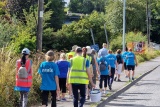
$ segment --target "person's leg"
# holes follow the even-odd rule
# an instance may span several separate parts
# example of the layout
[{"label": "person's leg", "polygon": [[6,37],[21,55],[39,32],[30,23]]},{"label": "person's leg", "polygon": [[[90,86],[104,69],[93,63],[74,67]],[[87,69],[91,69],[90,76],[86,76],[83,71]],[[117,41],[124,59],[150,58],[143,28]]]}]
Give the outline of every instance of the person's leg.
[{"label": "person's leg", "polygon": [[59,94],[58,92],[56,96],[58,101],[61,99],[62,90],[63,84],[63,78],[59,78],[59,84],[60,90]]},{"label": "person's leg", "polygon": [[79,107],[83,107],[83,106],[85,102],[85,95],[86,91],[85,84],[81,84],[80,86],[79,84],[80,94],[81,98],[80,99],[80,103]]},{"label": "person's leg", "polygon": [[25,92],[24,90],[23,95],[23,102],[22,107],[27,107],[28,97],[28,92]]},{"label": "person's leg", "polygon": [[[78,95],[79,97],[78,90],[78,86],[79,85],[75,84],[70,85],[72,86],[73,98],[73,103],[74,107],[78,107]],[[86,87],[85,86],[85,88],[86,88]]]},{"label": "person's leg", "polygon": [[70,83],[68,87],[69,93],[69,98],[70,98],[74,97],[71,95],[73,95],[72,90],[72,85]]},{"label": "person's leg", "polygon": [[124,70],[126,78],[128,77],[128,71],[127,66],[125,61],[124,64]]},{"label": "person's leg", "polygon": [[42,93],[42,105],[45,106],[43,105],[48,106],[48,99],[49,91],[47,91],[43,90]]},{"label": "person's leg", "polygon": [[22,107],[23,97],[23,91],[20,91],[20,97],[19,102],[20,100],[19,105],[21,107]]},{"label": "person's leg", "polygon": [[131,67],[132,66],[128,65],[127,64],[128,74],[129,81],[131,81],[130,75]]},{"label": "person's leg", "polygon": [[99,86],[101,93],[102,91],[102,85],[103,79],[103,75],[100,75],[100,79]]},{"label": "person's leg", "polygon": [[109,76],[109,80],[111,86],[112,85],[115,73],[115,68],[111,68],[111,76]]},{"label": "person's leg", "polygon": [[132,80],[134,80],[134,76],[135,70],[135,66],[133,64],[132,69]]},{"label": "person's leg", "polygon": [[52,98],[51,99],[52,103],[51,101],[51,107],[56,107],[56,90],[52,90],[54,91],[50,91],[51,93]]},{"label": "person's leg", "polygon": [[104,93],[106,93],[108,81],[108,77],[110,76],[106,75],[104,77]]},{"label": "person's leg", "polygon": [[66,89],[66,78],[63,78],[62,87],[62,99],[65,99]]},{"label": "person's leg", "polygon": [[120,79],[120,77],[122,70],[122,64],[118,64],[118,81],[122,81]]},{"label": "person's leg", "polygon": [[94,84],[96,84],[97,72],[97,71],[93,69],[93,74],[94,74],[92,78]]}]

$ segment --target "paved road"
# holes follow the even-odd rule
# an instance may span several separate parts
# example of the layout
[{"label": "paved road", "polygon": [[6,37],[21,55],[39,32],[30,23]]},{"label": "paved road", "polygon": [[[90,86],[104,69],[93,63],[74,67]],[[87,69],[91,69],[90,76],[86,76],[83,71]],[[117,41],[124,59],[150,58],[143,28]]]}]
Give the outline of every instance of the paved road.
[{"label": "paved road", "polygon": [[160,67],[159,67],[146,76],[141,80],[129,89],[123,93],[115,99],[108,103],[105,107],[160,107]]}]

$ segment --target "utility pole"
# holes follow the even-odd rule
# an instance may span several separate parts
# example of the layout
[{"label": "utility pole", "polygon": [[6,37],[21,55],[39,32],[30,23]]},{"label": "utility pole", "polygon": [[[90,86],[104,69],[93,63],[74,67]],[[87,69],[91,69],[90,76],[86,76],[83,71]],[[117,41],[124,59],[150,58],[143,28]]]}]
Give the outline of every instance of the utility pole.
[{"label": "utility pole", "polygon": [[107,32],[106,28],[106,24],[104,24],[104,28],[106,37],[107,47],[109,50],[109,42]]},{"label": "utility pole", "polygon": [[126,0],[123,0],[123,53],[125,50],[125,35],[126,23],[126,18],[125,20],[126,16],[126,10],[125,12],[126,8]]},{"label": "utility pole", "polygon": [[146,11],[146,17],[147,21],[146,19],[147,25],[147,37],[148,43],[148,47],[150,47],[150,29],[151,19],[151,15],[150,4],[150,0],[147,0]]},{"label": "utility pole", "polygon": [[38,22],[37,31],[38,29],[37,34],[36,41],[37,49],[38,51],[42,51],[42,39],[43,25],[43,11],[44,3],[43,5],[44,1],[45,0],[38,0]]},{"label": "utility pole", "polygon": [[92,28],[90,28],[91,36],[93,41],[93,45],[95,45],[95,42],[93,32]]}]

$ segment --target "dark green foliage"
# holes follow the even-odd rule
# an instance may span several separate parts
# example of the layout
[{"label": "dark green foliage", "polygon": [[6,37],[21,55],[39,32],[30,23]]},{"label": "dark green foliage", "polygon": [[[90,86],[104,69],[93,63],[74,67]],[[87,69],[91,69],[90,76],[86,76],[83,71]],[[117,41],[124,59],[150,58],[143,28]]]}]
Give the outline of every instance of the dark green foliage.
[{"label": "dark green foliage", "polygon": [[50,20],[46,21],[49,23],[50,23],[48,27],[54,28],[54,30],[58,30],[58,29],[62,28],[62,24],[64,23],[65,17],[64,7],[65,3],[63,0],[44,0],[46,5],[48,3],[49,3],[48,7],[46,7],[45,11],[46,11],[50,10],[54,12],[51,14],[51,16]]}]

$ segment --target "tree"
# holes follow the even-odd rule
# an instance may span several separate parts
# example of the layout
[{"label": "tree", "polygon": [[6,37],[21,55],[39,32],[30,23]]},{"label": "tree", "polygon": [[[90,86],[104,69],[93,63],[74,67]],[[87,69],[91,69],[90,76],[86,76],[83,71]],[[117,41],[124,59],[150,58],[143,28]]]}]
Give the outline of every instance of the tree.
[{"label": "tree", "polygon": [[[142,32],[146,31],[146,7],[145,3],[146,4],[145,0],[127,0],[126,7],[126,32],[133,31],[142,31]],[[117,1],[110,1],[106,7],[106,17],[105,19],[107,23],[108,27],[111,31],[112,33],[117,34],[115,33],[120,33],[122,32],[123,24],[123,2],[119,0],[115,0]]]},{"label": "tree", "polygon": [[78,13],[90,14],[91,12],[95,10],[96,11],[100,12],[104,12],[105,10],[106,0],[70,0],[69,9],[71,12]]},{"label": "tree", "polygon": [[[104,27],[103,27],[105,22],[104,18],[104,14],[103,13],[99,13],[95,11],[93,13],[80,20],[77,22],[72,22],[72,23],[68,25],[64,25],[61,30],[58,31],[57,34],[58,37],[62,37],[64,38],[65,36],[65,39],[63,39],[63,44],[61,44],[58,46],[56,47],[59,49],[67,48],[72,46],[76,44],[76,45],[81,46],[85,46],[94,44],[92,42],[92,40],[90,30],[91,27],[93,30],[93,32],[95,39],[96,44],[99,44],[101,46],[102,43],[107,41],[105,41],[105,36]],[[64,43],[65,45],[65,46],[63,45]],[[60,47],[62,48],[59,48]]]},{"label": "tree", "polygon": [[151,4],[151,41],[153,42],[160,43],[160,29],[159,31],[160,27],[160,1],[156,0],[158,1],[152,1]]},{"label": "tree", "polygon": [[54,12],[51,14],[51,18],[48,22],[49,24],[50,22],[49,27],[54,28],[55,31],[57,31],[57,30],[62,28],[62,24],[63,24],[65,19],[65,15],[64,8],[65,4],[64,0],[45,0],[45,4],[50,4],[46,7],[45,11],[49,11],[50,10]]}]

